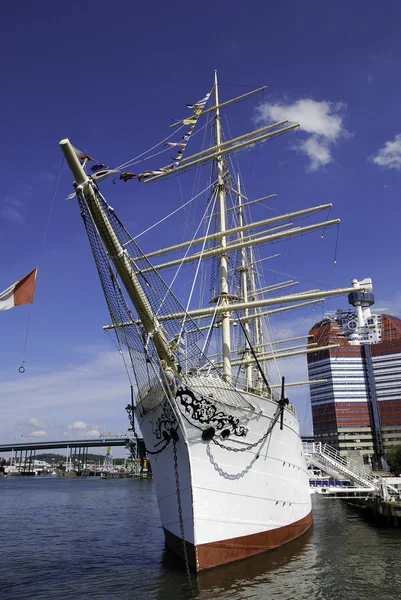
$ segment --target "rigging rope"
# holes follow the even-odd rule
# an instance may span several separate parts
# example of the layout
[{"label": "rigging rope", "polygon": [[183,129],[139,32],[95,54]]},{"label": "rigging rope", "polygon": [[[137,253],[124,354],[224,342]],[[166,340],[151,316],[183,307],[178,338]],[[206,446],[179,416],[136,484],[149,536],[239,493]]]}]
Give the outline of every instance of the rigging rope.
[{"label": "rigging rope", "polygon": [[[55,201],[57,194],[62,171],[64,164],[64,158],[63,156],[61,163],[59,171],[56,182],[49,214],[45,228],[44,234],[39,254],[38,265],[40,264],[42,257],[45,243],[51,219],[52,214],[54,207]],[[18,370],[21,374],[25,372],[25,360],[26,350],[31,319],[33,306],[33,303],[31,303],[29,311],[28,319],[25,337],[22,355],[22,360],[21,365]]]},{"label": "rigging rope", "polygon": [[[196,239],[199,230],[201,226],[209,207],[207,204],[203,217],[194,233],[192,240],[185,253],[180,264],[179,264],[175,274],[170,284],[171,289],[184,263],[185,258],[187,257],[192,247],[192,243],[194,239]],[[160,304],[159,308],[156,312],[156,315],[158,315],[164,303],[169,292],[167,291],[165,295]],[[182,325],[178,339],[181,337],[185,321],[185,317]],[[213,206],[215,205],[216,198],[215,198]],[[188,306],[186,310],[188,310]]]},{"label": "rigging rope", "polygon": [[265,384],[268,391],[271,393],[271,389],[266,377],[266,376],[260,364],[254,349],[249,338],[249,337],[237,311],[235,311],[237,316],[237,318],[240,324],[247,342],[250,350],[251,350],[253,356],[258,369]]},{"label": "rigging rope", "polygon": [[116,335],[117,343],[115,341],[109,330],[106,330],[106,331],[115,347],[116,347],[123,360],[123,362],[127,375],[127,376],[132,387],[132,382],[131,377],[129,373],[128,368],[123,351],[122,351],[120,342],[117,336]]},{"label": "rigging rope", "polygon": [[211,322],[206,334],[203,348],[202,349],[202,353],[206,353],[206,348],[210,340],[211,335],[213,327],[213,326],[215,322],[217,311],[217,309],[220,304],[220,299],[217,299],[215,310],[212,317]]},{"label": "rigging rope", "polygon": [[[209,233],[211,222],[211,218],[209,220],[202,246],[197,265],[193,281],[188,299],[186,308],[186,312],[188,312],[197,279],[205,248],[206,244],[206,239]],[[212,206],[211,213],[213,214],[216,202],[217,196],[217,186],[214,195],[214,200]],[[181,327],[180,336],[181,336],[183,330],[185,325],[186,317],[184,317]],[[201,223],[206,217],[207,212],[209,207],[207,206],[203,217]],[[181,268],[182,262],[180,266]]]},{"label": "rigging rope", "polygon": [[[156,144],[147,150],[127,161],[116,167],[115,166],[115,170],[121,171],[120,170],[139,163],[149,159],[157,156],[172,149],[173,148],[168,147],[150,156],[144,156],[162,144],[166,142],[172,137],[176,135],[178,131],[179,131],[185,127],[183,124],[179,128],[174,130],[174,132]],[[199,133],[206,128],[210,120],[210,118],[206,123],[195,132],[190,136],[193,137]],[[144,157],[142,160],[138,160]]]},{"label": "rigging rope", "polygon": [[134,160],[135,161],[145,155],[149,152],[153,150],[163,143],[167,141],[177,133],[177,131],[181,130],[184,126],[183,124],[178,130],[176,130],[171,134],[161,141],[142,153],[120,165],[114,168],[117,170],[120,170],[126,167],[132,165]]},{"label": "rigging rope", "polygon": [[[213,186],[217,182],[213,182],[215,183],[210,184],[204,189],[195,196],[179,207],[163,218],[137,235],[131,239],[135,240],[151,230],[155,227],[163,222],[178,212],[183,208],[189,204]],[[130,240],[124,244],[123,243],[123,247],[132,241]]]}]

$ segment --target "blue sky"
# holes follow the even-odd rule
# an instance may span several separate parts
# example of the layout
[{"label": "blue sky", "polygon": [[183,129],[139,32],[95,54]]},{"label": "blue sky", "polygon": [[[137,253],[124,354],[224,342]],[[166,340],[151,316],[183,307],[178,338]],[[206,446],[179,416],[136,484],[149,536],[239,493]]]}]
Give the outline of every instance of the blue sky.
[{"label": "blue sky", "polygon": [[[1,128],[2,136],[2,189],[0,204],[1,291],[39,264],[36,295],[31,316],[26,355],[26,373],[18,374],[30,308],[25,306],[1,313],[3,353],[0,375],[0,439],[45,435],[51,438],[102,430],[121,432],[126,425],[124,407],[129,398],[129,387],[117,352],[101,328],[109,319],[76,204],[63,200],[71,192],[71,176],[63,169],[44,246],[43,241],[61,161],[58,141],[67,135],[75,145],[111,166],[123,163],[168,135],[171,118],[182,115],[186,103],[198,100],[212,87],[214,69],[218,69],[222,100],[267,84],[266,93],[227,111],[233,135],[250,130],[258,122],[284,118],[300,121],[302,129],[243,155],[243,171],[249,197],[278,193],[276,207],[285,211],[333,201],[332,216],[342,218],[336,266],[332,265],[335,237],[331,231],[324,251],[310,246],[292,262],[303,288],[348,284],[352,278],[372,277],[378,307],[400,315],[399,249],[401,142],[399,65],[401,56],[401,6],[398,1],[309,2],[203,2],[197,5],[156,2],[139,6],[129,2],[65,3],[21,1],[3,8],[0,29],[2,68]],[[155,183],[152,189],[135,181],[119,185],[105,184],[104,192],[134,235],[174,208],[177,195],[177,182]],[[305,334],[318,315],[307,312],[278,321],[275,332]],[[311,428],[307,387],[293,392],[304,432]],[[283,362],[283,369],[293,381],[305,377],[305,357]],[[175,228],[167,227],[156,243],[173,243]],[[326,302],[326,310],[346,306],[345,298]],[[148,235],[143,241],[145,248],[155,247],[155,239]]]}]

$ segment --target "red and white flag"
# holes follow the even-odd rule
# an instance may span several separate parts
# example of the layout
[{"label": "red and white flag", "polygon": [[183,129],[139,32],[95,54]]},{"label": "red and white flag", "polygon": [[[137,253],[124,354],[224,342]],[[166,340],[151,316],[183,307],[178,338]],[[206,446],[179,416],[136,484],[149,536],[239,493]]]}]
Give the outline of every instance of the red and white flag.
[{"label": "red and white flag", "polygon": [[0,311],[9,309],[22,304],[28,304],[33,302],[37,271],[37,267],[27,275],[2,292],[0,292]]}]

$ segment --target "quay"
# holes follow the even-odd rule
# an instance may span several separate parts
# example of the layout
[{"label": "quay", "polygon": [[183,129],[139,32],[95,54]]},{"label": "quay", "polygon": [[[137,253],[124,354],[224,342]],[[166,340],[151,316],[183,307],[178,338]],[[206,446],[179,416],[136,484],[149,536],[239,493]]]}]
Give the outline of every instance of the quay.
[{"label": "quay", "polygon": [[320,443],[304,443],[304,453],[308,466],[318,468],[328,473],[335,479],[347,478],[352,485],[343,487],[335,486],[319,487],[310,491],[316,493],[325,498],[338,498],[345,499],[348,503],[364,512],[366,516],[374,520],[379,524],[397,528],[401,528],[401,477],[382,477],[348,457],[342,455],[330,445]]},{"label": "quay", "polygon": [[362,512],[368,518],[381,525],[396,528],[401,528],[401,501],[394,498],[388,500],[384,500],[376,496],[369,496],[365,498],[357,498],[349,499],[348,503]]}]

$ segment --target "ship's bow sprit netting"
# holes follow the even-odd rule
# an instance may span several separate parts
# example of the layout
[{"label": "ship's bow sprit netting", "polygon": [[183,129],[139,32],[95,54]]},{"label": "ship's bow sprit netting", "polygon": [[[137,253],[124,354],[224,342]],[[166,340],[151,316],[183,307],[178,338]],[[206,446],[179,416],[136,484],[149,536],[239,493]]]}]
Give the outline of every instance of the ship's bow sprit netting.
[{"label": "ship's bow sprit netting", "polygon": [[[144,328],[137,311],[126,298],[122,288],[121,278],[114,265],[113,257],[109,255],[103,242],[105,232],[99,224],[95,225],[87,200],[82,193],[78,193],[78,197],[81,213],[88,236],[114,328],[119,343],[127,347],[135,377],[138,396],[142,396],[153,385],[154,377],[160,374],[160,360],[152,336]],[[215,400],[224,404],[241,408],[252,408],[248,401],[231,384],[227,383],[202,350],[205,346],[205,335],[187,314],[185,319],[179,318],[172,318],[157,325],[162,331],[168,345],[172,363],[178,375],[182,380],[206,367],[210,373],[224,383],[215,389]],[[185,312],[184,308],[141,250],[94,185],[97,203],[96,210],[100,210],[106,218],[116,237],[120,248],[130,259],[131,270],[130,277],[135,277],[139,283],[141,292],[155,315],[171,315]],[[146,274],[141,273],[146,270]]]}]

